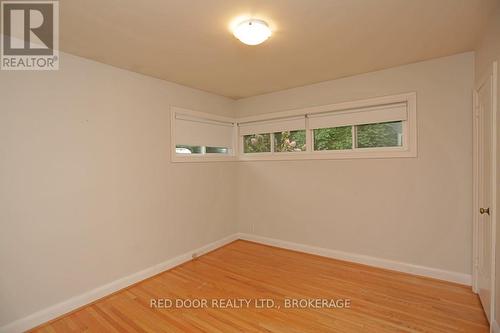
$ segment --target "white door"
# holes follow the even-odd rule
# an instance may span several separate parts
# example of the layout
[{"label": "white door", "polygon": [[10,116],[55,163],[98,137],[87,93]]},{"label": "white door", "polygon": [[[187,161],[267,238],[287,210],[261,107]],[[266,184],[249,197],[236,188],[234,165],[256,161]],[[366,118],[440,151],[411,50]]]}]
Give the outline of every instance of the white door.
[{"label": "white door", "polygon": [[492,224],[491,213],[493,184],[492,183],[492,159],[493,153],[492,149],[493,123],[493,76],[488,76],[476,90],[476,97],[478,141],[478,195],[478,201],[479,209],[474,214],[478,214],[477,237],[478,242],[477,245],[477,275],[478,273],[477,285],[478,293],[488,320],[490,321],[492,281]]}]

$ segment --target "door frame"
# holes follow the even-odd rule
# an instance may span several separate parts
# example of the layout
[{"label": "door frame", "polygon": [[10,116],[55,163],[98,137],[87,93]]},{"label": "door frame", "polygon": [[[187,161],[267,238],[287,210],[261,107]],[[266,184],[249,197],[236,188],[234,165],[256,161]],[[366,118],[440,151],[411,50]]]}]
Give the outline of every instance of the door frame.
[{"label": "door frame", "polygon": [[473,233],[472,288],[475,293],[478,293],[478,259],[479,253],[478,226],[479,220],[478,216],[479,206],[479,171],[482,166],[482,162],[479,157],[479,125],[478,90],[491,79],[492,81],[492,140],[491,144],[492,154],[492,164],[491,168],[492,172],[492,182],[494,185],[492,188],[491,206],[492,246],[491,280],[490,315],[491,322],[494,319],[495,307],[500,305],[495,304],[495,257],[496,231],[496,218],[497,214],[496,205],[496,190],[497,176],[496,172],[497,160],[497,115],[498,117],[497,96],[498,92],[497,85],[498,65],[495,60],[489,67],[486,73],[481,76],[479,80],[475,83],[473,94]]}]

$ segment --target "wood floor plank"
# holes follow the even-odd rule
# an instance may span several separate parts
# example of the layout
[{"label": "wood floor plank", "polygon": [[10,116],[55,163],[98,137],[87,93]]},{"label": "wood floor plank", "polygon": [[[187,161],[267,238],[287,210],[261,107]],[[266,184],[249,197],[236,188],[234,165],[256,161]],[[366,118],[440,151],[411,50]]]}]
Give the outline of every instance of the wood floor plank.
[{"label": "wood floor plank", "polygon": [[[222,248],[127,288],[53,321],[35,328],[32,332],[222,332],[316,333],[327,332],[444,332],[488,332],[488,325],[477,296],[471,292],[470,287],[438,280],[356,264],[238,240]],[[351,308],[284,308],[285,299],[317,299],[350,299]],[[206,300],[209,306],[202,308],[151,308],[151,299],[184,300]],[[231,300],[244,299],[250,302],[250,307],[232,308],[213,307],[211,301],[220,299]],[[270,299],[276,304],[274,308],[258,308],[255,302],[261,299]]]}]

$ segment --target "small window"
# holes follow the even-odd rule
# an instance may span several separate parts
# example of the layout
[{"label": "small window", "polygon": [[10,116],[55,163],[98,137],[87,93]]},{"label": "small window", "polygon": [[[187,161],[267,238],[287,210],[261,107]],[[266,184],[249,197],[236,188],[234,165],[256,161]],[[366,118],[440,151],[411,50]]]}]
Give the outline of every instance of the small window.
[{"label": "small window", "polygon": [[352,149],[352,126],[341,126],[343,127],[326,128],[314,129],[314,150],[318,151],[321,150],[343,150]]},{"label": "small window", "polygon": [[403,130],[402,121],[396,121],[394,122],[390,122],[360,125],[356,125],[356,146],[359,148],[394,147],[401,147],[403,144]]},{"label": "small window", "polygon": [[172,155],[173,161],[194,161],[217,160],[227,159],[234,156],[234,135],[236,126],[233,120],[228,118],[172,107]]},{"label": "small window", "polygon": [[224,147],[216,147],[196,146],[180,145],[176,145],[176,153],[179,154],[188,154],[186,155],[193,154],[229,154],[230,152],[230,148]]},{"label": "small window", "polygon": [[245,135],[243,139],[244,141],[244,153],[262,153],[271,152],[271,143],[270,134],[269,133],[265,134],[259,134]]},{"label": "small window", "polygon": [[306,151],[306,130],[298,130],[296,131],[287,131],[274,133],[274,152],[301,152]]}]

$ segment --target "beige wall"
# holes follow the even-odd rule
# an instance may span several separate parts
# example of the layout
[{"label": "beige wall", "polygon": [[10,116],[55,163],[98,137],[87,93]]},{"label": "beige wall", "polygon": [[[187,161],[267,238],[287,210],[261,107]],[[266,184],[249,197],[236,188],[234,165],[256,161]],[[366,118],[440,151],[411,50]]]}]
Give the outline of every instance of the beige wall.
[{"label": "beige wall", "polygon": [[170,159],[169,106],[174,105],[224,115],[232,114],[232,100],[147,77],[68,55],[62,55],[61,70],[56,72],[0,72],[0,326],[44,308],[224,237],[235,232],[235,165],[230,163],[171,164]]},{"label": "beige wall", "polygon": [[473,53],[458,55],[264,95],[236,101],[237,116],[246,116],[303,107],[416,91],[417,95],[418,139],[418,158],[241,162],[238,169],[238,217],[240,231],[278,239],[398,261],[467,274],[471,274],[472,192],[472,111]]},{"label": "beige wall", "polygon": [[[493,61],[498,61],[500,66],[500,5],[496,11],[492,13],[489,23],[486,28],[482,39],[478,45],[476,50],[475,67],[475,71],[476,79],[480,79],[491,65]],[[498,325],[500,322],[500,214],[497,213],[497,222],[496,237],[497,241],[496,250],[496,294],[495,298],[496,302],[495,313],[495,319]],[[497,193],[497,210],[500,209],[500,154],[497,154],[497,183],[496,187]],[[497,112],[497,128],[500,129],[500,85],[498,85],[497,98],[499,109]],[[497,136],[497,147],[500,147],[500,136]]]}]

